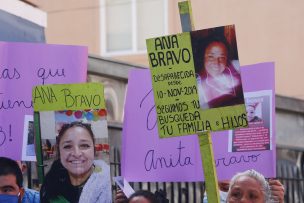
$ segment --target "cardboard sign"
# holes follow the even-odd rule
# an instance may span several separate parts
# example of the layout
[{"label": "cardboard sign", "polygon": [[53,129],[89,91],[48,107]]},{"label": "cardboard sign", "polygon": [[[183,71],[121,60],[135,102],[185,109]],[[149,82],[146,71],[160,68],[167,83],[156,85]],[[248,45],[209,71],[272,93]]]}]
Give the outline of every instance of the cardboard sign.
[{"label": "cardboard sign", "polygon": [[[149,181],[153,182],[190,181],[200,181],[204,180],[199,144],[197,135],[192,135],[167,139],[160,139],[157,130],[156,108],[153,95],[149,70],[132,70],[129,76],[128,91],[125,106],[125,117],[123,129],[122,175],[129,181]],[[229,145],[229,131],[216,132],[212,133],[212,139],[214,151],[215,163],[219,180],[229,179],[237,172],[249,169],[254,169],[260,172],[267,177],[275,177],[275,127],[272,119],[270,128],[271,130],[271,148],[268,149],[238,152],[230,152]],[[262,63],[242,67],[241,70],[244,91],[247,93],[252,92],[257,92],[266,90],[271,92],[270,101],[272,109],[268,119],[274,118],[274,63]]]},{"label": "cardboard sign", "polygon": [[33,108],[31,96],[33,86],[36,85],[48,84],[85,82],[87,69],[87,48],[78,46],[51,45],[26,43],[12,43],[0,42],[0,156],[5,156],[17,160],[22,160],[22,145],[23,141],[22,137],[26,115],[33,115]]},{"label": "cardboard sign", "polygon": [[[201,131],[215,131],[246,127],[248,124],[246,117],[243,92],[238,60],[234,26],[224,26],[215,28],[159,37],[147,40],[148,55],[151,72],[152,83],[157,115],[157,124],[160,138],[191,134]],[[228,36],[225,32],[230,31]]]}]

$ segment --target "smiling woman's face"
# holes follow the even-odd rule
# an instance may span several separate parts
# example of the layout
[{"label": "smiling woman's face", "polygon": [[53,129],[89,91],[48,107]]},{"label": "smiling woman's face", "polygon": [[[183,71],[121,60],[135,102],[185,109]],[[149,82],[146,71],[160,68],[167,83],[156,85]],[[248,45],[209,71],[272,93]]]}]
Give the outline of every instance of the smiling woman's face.
[{"label": "smiling woman's face", "polygon": [[94,157],[94,146],[93,141],[88,131],[82,127],[76,126],[66,130],[59,142],[60,158],[62,164],[68,171],[68,172],[74,176],[81,176],[89,173],[93,163]]},{"label": "smiling woman's face", "polygon": [[209,74],[214,77],[218,76],[223,72],[226,67],[227,61],[227,52],[226,48],[224,44],[220,42],[211,42],[207,47],[205,51],[205,55],[204,56],[205,60],[205,64],[204,65],[207,72]]}]

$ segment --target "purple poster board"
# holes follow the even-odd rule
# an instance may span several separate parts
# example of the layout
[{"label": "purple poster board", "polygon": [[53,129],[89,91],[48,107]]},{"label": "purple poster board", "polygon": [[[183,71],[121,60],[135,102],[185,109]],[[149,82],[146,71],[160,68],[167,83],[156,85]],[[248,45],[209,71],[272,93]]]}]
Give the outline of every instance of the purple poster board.
[{"label": "purple poster board", "polygon": [[[124,177],[129,181],[145,181],[160,182],[164,181],[168,182],[189,181],[200,181],[204,180],[200,153],[197,135],[160,139],[157,132],[155,107],[149,70],[131,70],[129,77],[128,90],[125,107],[125,116],[123,128],[122,163],[122,172]],[[271,123],[270,127],[271,137],[271,145],[269,150],[258,150],[239,152],[231,152],[231,140],[232,131],[225,131],[212,133],[213,146],[218,178],[220,180],[230,179],[235,173],[249,169],[255,169],[263,174],[267,177],[276,177],[275,168],[276,164],[275,149],[275,131],[274,118],[275,114],[274,95],[274,63],[263,63],[253,65],[243,66],[241,69],[242,81],[245,94],[257,93],[266,91],[270,92],[269,101],[269,115]]]},{"label": "purple poster board", "polygon": [[[53,45],[25,43],[14,43],[0,42],[0,156],[4,156],[21,161],[25,115],[33,115],[32,102],[32,87],[36,85],[47,84],[72,83],[85,82],[87,69],[87,47],[78,46]],[[28,145],[32,145],[33,140],[28,139]]]}]

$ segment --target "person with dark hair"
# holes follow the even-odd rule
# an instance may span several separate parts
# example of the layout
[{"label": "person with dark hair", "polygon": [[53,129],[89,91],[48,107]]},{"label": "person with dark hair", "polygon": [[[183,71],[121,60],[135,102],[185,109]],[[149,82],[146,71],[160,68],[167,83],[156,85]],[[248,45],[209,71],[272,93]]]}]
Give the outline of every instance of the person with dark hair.
[{"label": "person with dark hair", "polygon": [[116,194],[115,203],[169,203],[169,201],[166,197],[166,193],[162,190],[159,190],[157,191],[153,194],[152,192],[145,190],[139,190],[134,193],[128,198],[127,198],[121,190],[118,190]]},{"label": "person with dark hair", "polygon": [[154,195],[152,192],[144,190],[140,190],[138,191],[137,191],[130,196],[128,200],[128,203],[169,203],[169,200],[167,200],[163,191],[156,191]]},{"label": "person with dark hair", "polygon": [[57,140],[57,145],[58,159],[54,161],[49,171],[46,176],[40,192],[41,194],[41,199],[43,203],[50,202],[68,202],[75,203],[79,202],[84,203],[108,203],[112,202],[111,191],[110,170],[108,165],[103,160],[94,160],[95,149],[94,148],[95,139],[90,125],[80,122],[73,122],[68,124],[64,124],[59,132]]},{"label": "person with dark hair", "polygon": [[241,82],[241,77],[240,77],[238,60],[231,60],[230,55],[230,48],[228,43],[224,37],[216,36],[209,36],[208,38],[203,40],[203,49],[200,53],[202,58],[202,62],[196,62],[196,66],[200,66],[197,72],[197,79],[198,91],[200,106],[203,109],[215,108],[219,107],[230,106],[240,104],[244,104],[244,100]]},{"label": "person with dark hair", "polygon": [[138,191],[137,191],[130,196],[128,200],[128,203],[159,203],[155,196],[152,192],[144,190],[140,190]]},{"label": "person with dark hair", "polygon": [[22,172],[17,162],[11,159],[4,157],[0,157],[0,195],[9,195],[16,196],[18,200],[19,203],[39,203],[40,201],[39,193],[36,191],[29,189],[24,188],[23,185],[23,177]]}]

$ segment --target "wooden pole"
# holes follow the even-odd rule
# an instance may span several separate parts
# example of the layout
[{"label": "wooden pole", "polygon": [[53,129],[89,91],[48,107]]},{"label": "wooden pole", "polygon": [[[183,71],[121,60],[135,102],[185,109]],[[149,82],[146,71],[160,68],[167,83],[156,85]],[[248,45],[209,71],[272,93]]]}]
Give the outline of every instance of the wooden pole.
[{"label": "wooden pole", "polygon": [[[207,132],[198,132],[198,133],[200,148],[201,157],[204,170],[205,183],[208,201],[208,202],[213,203],[220,203],[220,199],[218,186],[217,175],[214,161],[214,157],[212,143],[211,135],[209,131],[205,131]],[[190,0],[181,2],[178,3],[182,29],[183,32],[189,32],[194,30],[194,24],[192,14],[191,2],[190,3]]]}]

